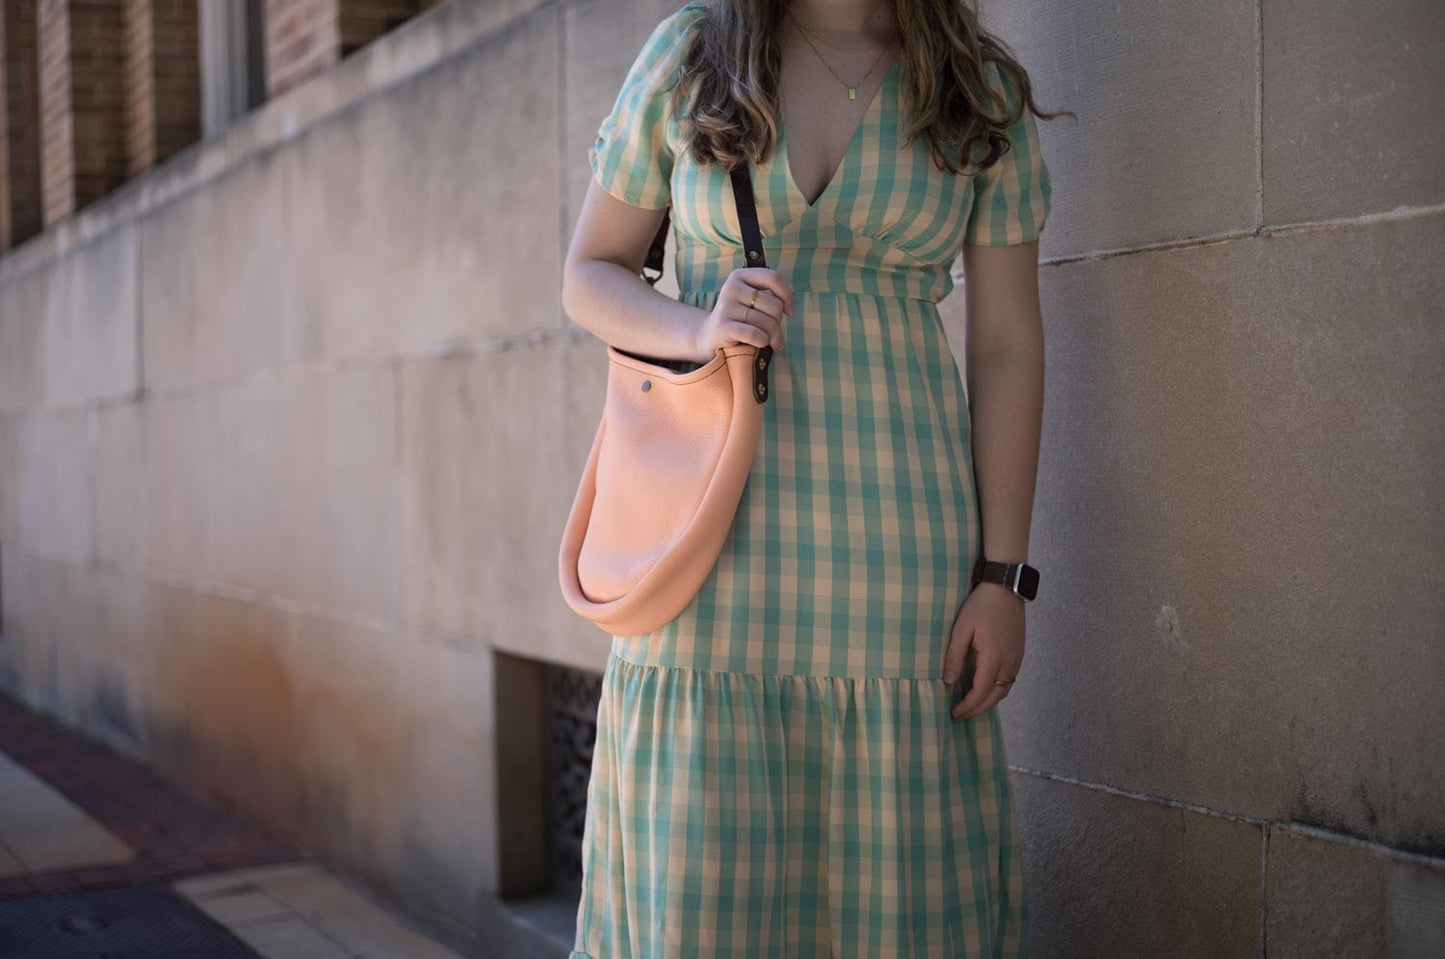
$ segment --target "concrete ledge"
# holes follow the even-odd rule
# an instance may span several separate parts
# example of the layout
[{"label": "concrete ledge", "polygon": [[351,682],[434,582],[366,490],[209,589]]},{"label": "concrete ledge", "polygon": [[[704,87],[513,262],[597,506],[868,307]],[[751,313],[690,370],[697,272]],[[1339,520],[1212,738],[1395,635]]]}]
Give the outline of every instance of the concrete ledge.
[{"label": "concrete ledge", "polygon": [[250,159],[283,144],[319,124],[441,64],[473,46],[507,34],[535,12],[553,7],[552,3],[529,0],[489,4],[479,0],[451,0],[421,13],[384,37],[355,52],[332,69],[264,103],[220,134],[198,142],[0,256],[0,287],[117,228],[215,180]]}]

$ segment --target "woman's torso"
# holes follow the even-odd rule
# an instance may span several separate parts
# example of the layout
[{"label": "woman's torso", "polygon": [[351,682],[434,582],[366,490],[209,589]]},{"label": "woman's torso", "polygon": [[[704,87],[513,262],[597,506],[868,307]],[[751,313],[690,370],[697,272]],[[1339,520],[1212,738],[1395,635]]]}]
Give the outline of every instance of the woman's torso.
[{"label": "woman's torso", "polygon": [[[613,652],[630,662],[765,674],[936,678],[981,543],[966,392],[936,305],[953,290],[952,267],[969,232],[994,243],[1003,235],[974,220],[976,179],[938,168],[925,138],[905,146],[900,135],[900,62],[894,58],[857,125],[833,177],[811,205],[788,170],[786,125],[778,149],[750,170],[766,261],[792,285],[798,308],[785,322],[786,347],[774,353],[762,435],[732,528],[712,573],[690,605],[675,620],[648,636],[613,638]],[[744,266],[740,229],[728,172],[693,160],[673,119],[665,129],[673,160],[669,179],[677,280],[682,301],[710,310],[730,271]],[[699,0],[678,10],[663,27],[684,30],[707,10]]]}]

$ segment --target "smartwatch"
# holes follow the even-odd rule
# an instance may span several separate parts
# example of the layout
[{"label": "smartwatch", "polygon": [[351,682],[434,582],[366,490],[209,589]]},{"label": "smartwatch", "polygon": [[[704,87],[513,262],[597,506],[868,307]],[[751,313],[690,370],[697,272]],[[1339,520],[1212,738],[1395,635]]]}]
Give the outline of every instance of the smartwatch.
[{"label": "smartwatch", "polygon": [[972,573],[971,588],[982,582],[994,582],[1005,586],[1026,601],[1035,600],[1040,574],[1036,568],[1026,563],[1007,563],[987,560],[981,553]]}]

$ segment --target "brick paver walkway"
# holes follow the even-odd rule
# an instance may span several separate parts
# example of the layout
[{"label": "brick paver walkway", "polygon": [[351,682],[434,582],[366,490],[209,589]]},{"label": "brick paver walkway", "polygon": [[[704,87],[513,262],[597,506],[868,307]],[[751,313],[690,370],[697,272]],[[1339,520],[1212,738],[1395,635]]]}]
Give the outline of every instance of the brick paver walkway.
[{"label": "brick paver walkway", "polygon": [[73,957],[78,947],[118,954],[193,958],[198,941],[208,954],[251,955],[263,959],[447,959],[500,954],[481,943],[444,945],[443,940],[469,937],[432,928],[312,857],[154,774],[143,765],[70,730],[0,692],[0,940],[0,953],[17,943],[35,957]]},{"label": "brick paver walkway", "polygon": [[136,858],[123,863],[0,877],[0,899],[180,878],[257,865],[304,860],[302,853],[164,780],[137,763],[97,743],[77,735],[4,694],[0,696],[0,751],[54,788],[137,851]]}]

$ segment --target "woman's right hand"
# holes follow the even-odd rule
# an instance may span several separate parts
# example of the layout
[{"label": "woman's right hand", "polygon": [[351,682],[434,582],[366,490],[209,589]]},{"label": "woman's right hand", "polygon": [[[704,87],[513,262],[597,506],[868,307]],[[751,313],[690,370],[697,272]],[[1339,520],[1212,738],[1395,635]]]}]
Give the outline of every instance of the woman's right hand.
[{"label": "woman's right hand", "polygon": [[733,270],[722,284],[713,308],[694,332],[695,359],[700,362],[710,361],[721,347],[742,343],[779,349],[784,348],[783,320],[794,313],[795,303],[793,292],[786,280],[774,269],[763,267],[742,267]]}]

